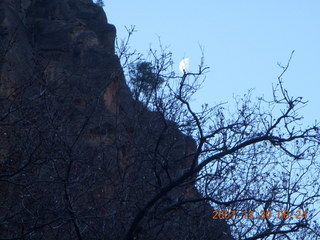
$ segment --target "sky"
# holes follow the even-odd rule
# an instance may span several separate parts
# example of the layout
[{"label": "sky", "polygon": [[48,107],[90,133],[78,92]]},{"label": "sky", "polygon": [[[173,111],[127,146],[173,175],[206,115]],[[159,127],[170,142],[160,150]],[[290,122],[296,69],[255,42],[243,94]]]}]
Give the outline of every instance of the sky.
[{"label": "sky", "polygon": [[204,50],[205,64],[210,67],[210,71],[206,76],[206,80],[202,88],[195,97],[193,104],[196,108],[205,102],[213,105],[222,102],[227,102],[231,104],[233,95],[243,95],[249,89],[254,89],[257,96],[271,97],[272,87],[277,81],[277,76],[282,72],[278,64],[286,65],[292,51],[295,50],[289,69],[284,77],[284,83],[291,96],[300,96],[309,101],[307,107],[301,110],[306,122],[311,124],[316,119],[320,119],[320,25],[320,0],[259,0],[226,0],[222,1],[212,0],[173,0],[164,0],[160,1],[148,0],[123,1],[115,0],[105,0],[105,10],[109,22],[117,27],[117,35],[119,39],[126,38],[125,26],[134,25],[137,31],[133,36],[130,45],[142,53],[146,53],[150,46],[157,48],[159,37],[163,45],[168,46],[173,55],[177,73],[179,72],[179,62],[185,57],[190,59],[189,67],[190,71],[197,71],[201,56],[200,45]]}]

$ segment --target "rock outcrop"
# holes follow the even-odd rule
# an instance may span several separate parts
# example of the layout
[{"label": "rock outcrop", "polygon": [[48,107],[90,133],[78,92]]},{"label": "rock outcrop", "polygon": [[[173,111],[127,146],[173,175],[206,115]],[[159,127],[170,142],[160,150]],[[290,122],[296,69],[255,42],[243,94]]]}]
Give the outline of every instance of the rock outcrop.
[{"label": "rock outcrop", "polygon": [[[225,222],[211,220],[211,208],[207,203],[191,201],[200,197],[194,185],[194,177],[165,194],[161,194],[166,187],[183,173],[191,164],[191,157],[195,149],[195,142],[178,131],[174,123],[166,121],[160,114],[149,111],[133,100],[125,82],[121,66],[114,51],[115,27],[108,23],[104,11],[90,0],[1,0],[0,5],[0,152],[0,239],[111,239],[182,239],[231,239],[229,229]],[[159,193],[160,198],[144,212],[144,208]],[[129,237],[128,233],[133,225],[137,225]],[[137,224],[137,215],[144,213]]]}]

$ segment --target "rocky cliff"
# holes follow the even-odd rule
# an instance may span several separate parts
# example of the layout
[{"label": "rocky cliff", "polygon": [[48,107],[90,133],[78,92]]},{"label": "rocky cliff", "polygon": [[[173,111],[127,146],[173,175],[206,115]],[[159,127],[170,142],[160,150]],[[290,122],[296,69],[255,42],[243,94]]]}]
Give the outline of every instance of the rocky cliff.
[{"label": "rocky cliff", "polygon": [[115,27],[108,23],[104,11],[90,0],[1,0],[0,5],[0,153],[0,239],[161,239],[165,240],[176,239],[231,239],[228,226],[223,222],[211,220],[211,208],[207,203],[194,201],[200,197],[194,185],[194,177],[168,191],[164,190],[189,167],[195,144],[193,140],[179,132],[173,123],[166,121],[160,114],[148,111],[140,104],[132,100],[131,93],[126,85],[119,61],[114,51]]}]

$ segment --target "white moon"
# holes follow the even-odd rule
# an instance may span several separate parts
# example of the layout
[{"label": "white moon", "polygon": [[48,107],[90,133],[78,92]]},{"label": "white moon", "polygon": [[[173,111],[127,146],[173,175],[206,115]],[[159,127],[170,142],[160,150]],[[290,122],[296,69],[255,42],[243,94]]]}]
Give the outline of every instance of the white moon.
[{"label": "white moon", "polygon": [[188,72],[189,60],[189,58],[185,58],[180,62],[179,66],[180,72],[184,74]]}]

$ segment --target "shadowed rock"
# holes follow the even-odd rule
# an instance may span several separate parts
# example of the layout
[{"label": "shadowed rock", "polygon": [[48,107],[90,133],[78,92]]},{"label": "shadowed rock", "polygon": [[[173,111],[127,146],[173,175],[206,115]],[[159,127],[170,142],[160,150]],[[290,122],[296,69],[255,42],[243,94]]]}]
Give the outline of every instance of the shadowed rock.
[{"label": "shadowed rock", "polygon": [[[114,51],[115,27],[108,23],[104,11],[89,0],[3,0],[0,4],[0,33],[1,39],[0,62],[0,239],[123,239],[132,222],[143,206],[167,185],[182,174],[192,163],[192,154],[195,150],[195,142],[178,131],[176,125],[163,119],[161,114],[148,111],[141,104],[134,101],[125,82],[121,66]],[[211,206],[204,202],[176,204],[201,197],[194,186],[195,177],[191,177],[188,184],[177,187],[165,195],[147,212],[134,233],[134,239],[231,239],[229,229],[225,222],[211,220]]]}]

